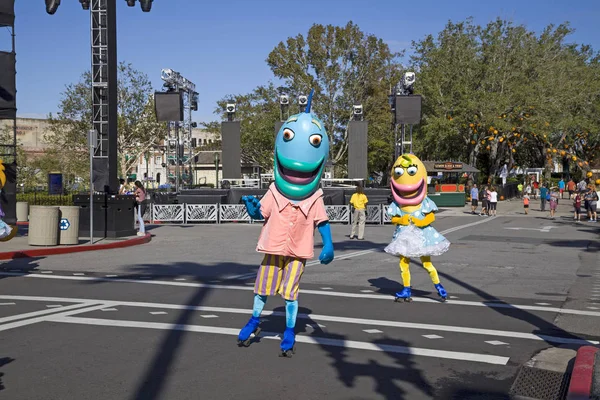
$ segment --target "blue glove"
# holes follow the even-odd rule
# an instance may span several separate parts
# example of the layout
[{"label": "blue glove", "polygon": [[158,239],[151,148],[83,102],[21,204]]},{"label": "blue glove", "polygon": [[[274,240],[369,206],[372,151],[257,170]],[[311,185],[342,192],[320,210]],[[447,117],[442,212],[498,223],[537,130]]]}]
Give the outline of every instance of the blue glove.
[{"label": "blue glove", "polygon": [[247,209],[247,212],[250,217],[255,220],[260,220],[264,219],[262,215],[260,210],[261,206],[259,201],[257,197],[253,196],[243,196],[241,199],[244,203]]},{"label": "blue glove", "polygon": [[322,237],[323,244],[323,248],[319,257],[321,264],[327,264],[331,262],[334,258],[334,250],[331,236],[330,225],[328,221],[322,223],[317,227]]}]

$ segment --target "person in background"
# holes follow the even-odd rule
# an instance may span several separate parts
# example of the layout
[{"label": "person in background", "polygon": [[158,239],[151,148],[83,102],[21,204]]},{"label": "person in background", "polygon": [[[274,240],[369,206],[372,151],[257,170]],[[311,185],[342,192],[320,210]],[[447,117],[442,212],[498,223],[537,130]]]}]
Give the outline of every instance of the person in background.
[{"label": "person in background", "polygon": [[495,187],[491,186],[489,193],[489,201],[488,199],[489,207],[489,215],[492,216],[496,216],[496,211],[498,199],[498,194]]},{"label": "person in background", "polygon": [[517,194],[518,198],[521,198],[523,194],[523,183],[521,182],[517,185],[517,189],[518,193]]},{"label": "person in background", "polygon": [[563,199],[563,195],[565,188],[565,183],[562,177],[558,183],[558,187],[560,194],[560,198]]},{"label": "person in background", "polygon": [[540,191],[541,209],[541,211],[545,211],[545,209],[546,203],[549,197],[549,193],[548,189],[545,184],[541,187]]},{"label": "person in background", "polygon": [[126,193],[125,180],[121,178],[120,180],[119,178],[119,182],[120,184],[118,194],[121,195],[127,194]]},{"label": "person in background", "polygon": [[473,184],[473,186],[470,193],[471,197],[471,202],[472,214],[476,214],[475,210],[477,209],[478,205],[479,191],[477,187],[477,184]]},{"label": "person in background", "polygon": [[523,203],[524,209],[526,216],[528,213],[529,205],[530,201],[530,197],[529,194],[525,193],[523,197]]},{"label": "person in background", "polygon": [[146,197],[146,192],[144,187],[142,183],[138,179],[134,184],[136,188],[135,190],[136,204],[136,213],[139,225],[139,230],[137,234],[139,236],[145,236],[145,227],[143,217],[146,207],[145,201]]},{"label": "person in background", "polygon": [[574,213],[574,220],[578,222],[580,222],[581,210],[582,197],[580,193],[576,192],[577,193],[574,193],[573,201]]},{"label": "person in background", "polygon": [[585,197],[588,198],[588,218],[590,222],[597,222],[597,203],[599,199],[599,195],[594,184],[590,184],[588,187],[589,190]]},{"label": "person in background", "polygon": [[358,233],[358,240],[364,240],[364,233],[366,218],[366,206],[368,202],[368,199],[364,192],[362,185],[357,185],[355,193],[351,197],[350,204],[354,209],[352,221],[352,227],[350,237],[350,239],[354,239],[356,234]]},{"label": "person in background", "polygon": [[554,219],[557,208],[559,196],[559,192],[557,192],[558,187],[554,187],[550,189],[549,197],[550,196],[549,202],[550,210],[550,218]]},{"label": "person in background", "polygon": [[482,206],[481,211],[478,216],[482,216],[488,215],[489,203],[488,199],[489,195],[488,186],[485,186],[481,192]]},{"label": "person in background", "polygon": [[568,181],[567,185],[567,189],[569,194],[569,198],[573,198],[573,193],[575,192],[576,186],[576,185],[572,178]]},{"label": "person in background", "polygon": [[532,182],[533,192],[534,200],[536,200],[538,195],[539,195],[539,182],[536,180]]}]

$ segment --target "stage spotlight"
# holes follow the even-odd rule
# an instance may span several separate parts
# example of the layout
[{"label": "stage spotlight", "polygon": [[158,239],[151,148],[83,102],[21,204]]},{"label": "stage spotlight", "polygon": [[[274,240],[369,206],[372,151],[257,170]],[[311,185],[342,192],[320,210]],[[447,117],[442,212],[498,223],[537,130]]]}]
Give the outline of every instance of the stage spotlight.
[{"label": "stage spotlight", "polygon": [[79,0],[84,11],[85,10],[89,10],[90,5],[90,1],[88,0]]},{"label": "stage spotlight", "polygon": [[139,0],[141,8],[143,12],[150,12],[152,5],[152,1],[154,0]]},{"label": "stage spotlight", "polygon": [[235,113],[236,109],[236,103],[232,102],[226,104],[226,111],[228,114],[232,114]]},{"label": "stage spotlight", "polygon": [[285,94],[281,94],[279,97],[280,106],[281,105],[288,105],[289,103],[289,99],[287,95]]},{"label": "stage spotlight", "polygon": [[354,105],[353,108],[353,114],[356,116],[361,116],[363,113],[363,106],[361,105]]},{"label": "stage spotlight", "polygon": [[308,102],[308,100],[307,96],[303,95],[301,95],[298,97],[299,105],[302,106],[306,106]]},{"label": "stage spotlight", "polygon": [[135,5],[135,0],[126,0],[128,6],[130,7],[134,7]]},{"label": "stage spotlight", "polygon": [[401,84],[402,95],[412,95],[414,92],[414,85],[416,78],[415,73],[413,72],[405,72],[402,79]]},{"label": "stage spotlight", "polygon": [[48,14],[53,15],[56,11],[58,7],[60,4],[60,0],[45,0],[46,7],[46,11]]}]

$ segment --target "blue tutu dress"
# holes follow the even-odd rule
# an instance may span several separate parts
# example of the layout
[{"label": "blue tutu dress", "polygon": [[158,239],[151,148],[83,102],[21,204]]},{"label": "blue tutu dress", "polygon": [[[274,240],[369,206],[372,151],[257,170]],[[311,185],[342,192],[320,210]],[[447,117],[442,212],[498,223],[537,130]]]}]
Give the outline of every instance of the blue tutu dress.
[{"label": "blue tutu dress", "polygon": [[[384,249],[385,252],[398,256],[403,256],[409,258],[427,256],[438,256],[444,253],[449,249],[450,243],[444,236],[431,226],[420,228],[411,223],[407,226],[397,225],[392,238],[392,242]],[[389,207],[387,212],[390,217],[396,216],[401,217],[407,214],[415,219],[422,220],[431,212],[439,211],[436,204],[426,196],[418,209],[410,213],[403,212],[394,202]]]},{"label": "blue tutu dress", "polygon": [[12,230],[12,227],[6,224],[2,219],[5,215],[0,205],[0,239],[7,237],[11,234]]}]

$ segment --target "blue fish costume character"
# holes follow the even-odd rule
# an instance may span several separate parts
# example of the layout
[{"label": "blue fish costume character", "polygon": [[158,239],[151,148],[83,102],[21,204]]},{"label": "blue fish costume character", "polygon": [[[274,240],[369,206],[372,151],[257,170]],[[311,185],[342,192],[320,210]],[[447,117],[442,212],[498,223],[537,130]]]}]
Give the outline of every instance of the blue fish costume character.
[{"label": "blue fish costume character", "polygon": [[279,294],[285,299],[286,325],[281,344],[281,356],[290,358],[295,351],[295,326],[298,309],[298,296],[300,280],[307,260],[313,257],[314,233],[316,227],[322,236],[323,247],[319,259],[322,264],[328,264],[334,259],[334,252],[330,228],[323,199],[323,192],[319,185],[329,152],[329,141],[323,122],[310,111],[314,89],[309,96],[305,112],[289,117],[278,132],[275,142],[274,157],[274,181],[260,201],[255,196],[243,196],[242,200],[245,204],[250,217],[258,220],[265,219],[256,250],[265,254],[257,274],[254,290],[254,304],[252,316],[248,322],[241,330],[238,337],[238,346],[249,346],[252,334],[257,337],[260,332],[260,316],[269,296]]},{"label": "blue fish costume character", "polygon": [[400,257],[400,267],[404,289],[396,294],[396,300],[411,301],[411,277],[409,267],[411,257],[420,257],[423,266],[427,271],[442,301],[446,300],[448,294],[441,284],[437,271],[431,262],[431,256],[438,256],[449,250],[450,242],[431,225],[435,220],[434,212],[438,211],[436,204],[426,196],[427,187],[426,183],[427,172],[423,163],[414,154],[403,154],[395,162],[391,172],[391,187],[393,202],[388,209],[388,214],[391,218],[393,224],[397,226],[391,243],[385,248],[386,252]]}]

